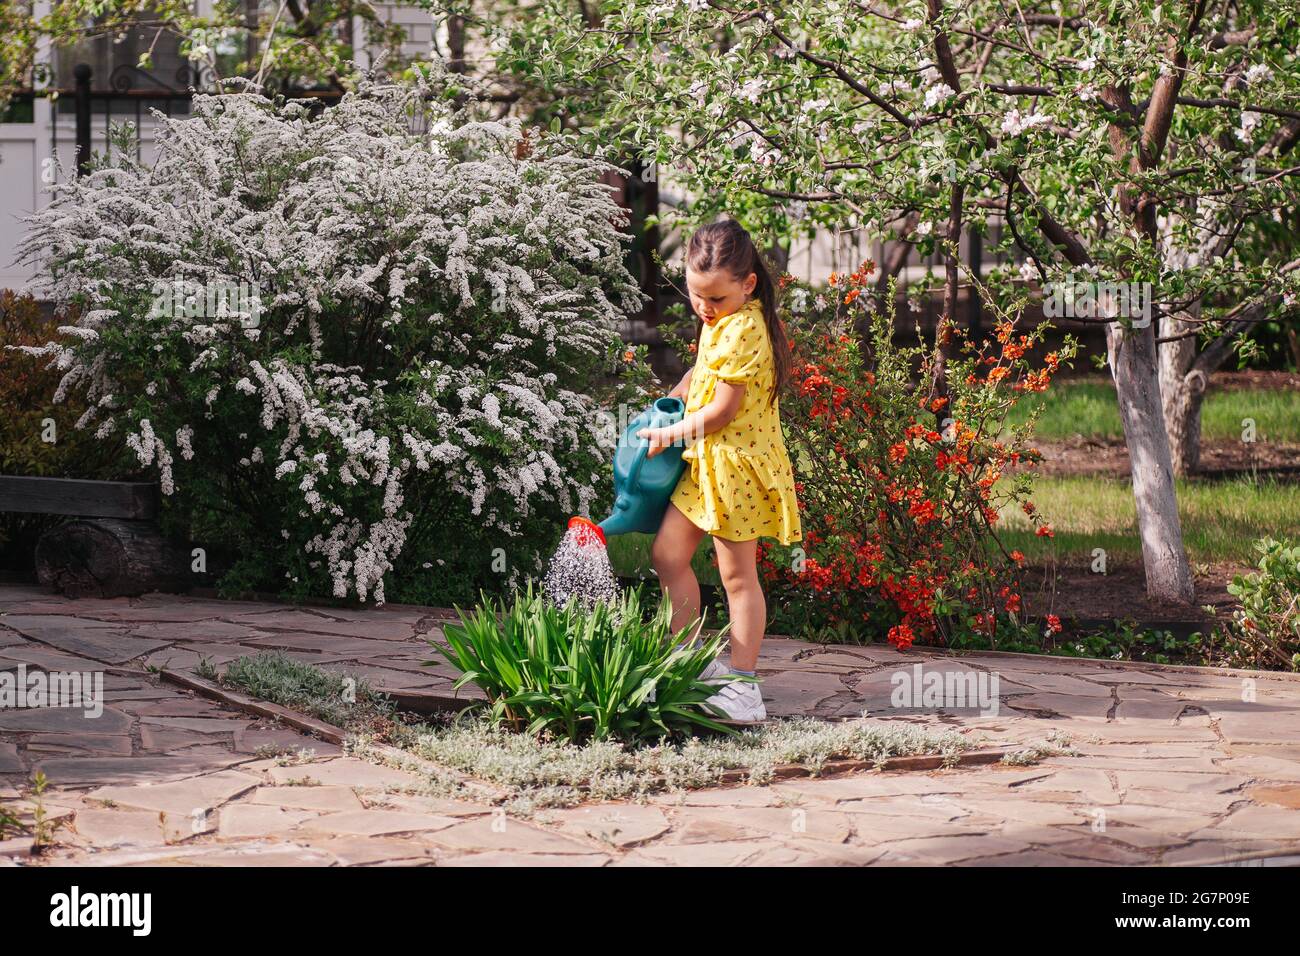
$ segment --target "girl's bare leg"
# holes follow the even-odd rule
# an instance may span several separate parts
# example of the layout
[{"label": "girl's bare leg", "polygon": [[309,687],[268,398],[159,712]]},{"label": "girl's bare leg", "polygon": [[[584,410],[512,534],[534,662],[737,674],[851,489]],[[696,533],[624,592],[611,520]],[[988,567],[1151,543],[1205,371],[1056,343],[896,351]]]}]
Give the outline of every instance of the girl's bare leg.
[{"label": "girl's bare leg", "polygon": [[766,604],[757,573],[757,539],[737,542],[715,537],[714,542],[722,583],[726,592],[731,623],[730,632],[731,664],[734,669],[746,671],[755,670],[766,622]]},{"label": "girl's bare leg", "polygon": [[665,595],[672,604],[671,625],[675,633],[688,626],[700,616],[701,599],[699,585],[690,562],[705,534],[674,505],[670,504],[652,545],[652,561]]}]

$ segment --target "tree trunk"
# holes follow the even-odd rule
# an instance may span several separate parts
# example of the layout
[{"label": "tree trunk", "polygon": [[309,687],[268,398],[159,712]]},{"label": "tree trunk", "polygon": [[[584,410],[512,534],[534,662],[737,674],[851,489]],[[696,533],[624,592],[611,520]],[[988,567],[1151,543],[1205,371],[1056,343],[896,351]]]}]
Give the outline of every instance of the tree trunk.
[{"label": "tree trunk", "polygon": [[446,25],[447,29],[448,57],[447,68],[449,72],[460,74],[466,73],[466,64],[465,55],[467,39],[466,22],[465,16],[458,14],[450,14],[447,19]]},{"label": "tree trunk", "polygon": [[[950,348],[950,341],[956,321],[956,310],[959,288],[960,246],[964,189],[961,183],[955,183],[950,192],[950,206],[947,233],[948,244],[945,250],[945,281],[942,313],[935,326],[935,343],[931,384],[928,397],[932,403],[935,399],[948,397],[947,365]],[[952,414],[946,405],[934,412],[937,430],[943,431],[943,422]]]},{"label": "tree trunk", "polygon": [[[1197,341],[1194,335],[1160,344],[1159,350],[1159,380],[1164,422],[1170,448],[1173,473],[1179,476],[1191,475],[1198,470],[1201,445],[1201,410],[1207,386],[1206,374],[1195,367],[1197,356]],[[1167,316],[1161,320],[1161,338],[1167,338],[1186,334],[1196,327],[1179,316]]]},{"label": "tree trunk", "polygon": [[1163,417],[1154,330],[1151,326],[1129,329],[1115,321],[1106,326],[1109,361],[1115,383],[1128,451],[1148,596],[1154,600],[1185,604],[1194,601],[1194,584],[1184,547],[1175,491],[1168,438]]},{"label": "tree trunk", "polygon": [[37,544],[35,558],[38,580],[42,584],[74,598],[86,596],[101,597],[135,596],[151,591],[178,591],[186,587],[184,554],[164,539],[152,521],[113,519],[77,519],[58,526],[43,534]]},{"label": "tree trunk", "polygon": [[1191,475],[1198,471],[1201,447],[1201,414],[1206,388],[1206,376],[1198,370],[1192,370],[1180,379],[1173,381],[1166,381],[1161,384],[1165,425],[1171,452],[1171,461],[1174,474],[1180,476]]}]

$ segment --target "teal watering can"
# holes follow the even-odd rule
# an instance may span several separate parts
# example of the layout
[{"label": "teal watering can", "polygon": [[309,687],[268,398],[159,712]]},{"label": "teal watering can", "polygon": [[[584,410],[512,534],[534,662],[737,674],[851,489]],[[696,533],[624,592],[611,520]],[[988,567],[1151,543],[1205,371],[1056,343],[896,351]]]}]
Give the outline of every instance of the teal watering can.
[{"label": "teal watering can", "polygon": [[654,533],[658,531],[672,494],[685,467],[682,457],[684,446],[679,444],[666,448],[653,458],[647,458],[649,442],[635,435],[643,429],[666,427],[681,421],[685,414],[685,403],[677,398],[660,398],[630,422],[620,439],[613,462],[614,484],[616,497],[612,513],[597,525],[579,517],[571,519],[569,527],[585,526],[603,542],[605,535],[632,532]]}]

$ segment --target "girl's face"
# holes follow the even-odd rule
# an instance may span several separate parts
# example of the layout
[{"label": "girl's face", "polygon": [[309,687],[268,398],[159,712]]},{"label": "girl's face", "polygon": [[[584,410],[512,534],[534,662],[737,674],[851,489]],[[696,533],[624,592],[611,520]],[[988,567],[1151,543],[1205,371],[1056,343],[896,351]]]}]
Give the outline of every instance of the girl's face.
[{"label": "girl's face", "polygon": [[706,323],[711,323],[736,311],[752,298],[757,281],[756,273],[751,272],[744,278],[739,280],[726,270],[718,269],[706,272],[697,272],[688,265],[685,274],[687,289],[692,306],[696,314]]}]

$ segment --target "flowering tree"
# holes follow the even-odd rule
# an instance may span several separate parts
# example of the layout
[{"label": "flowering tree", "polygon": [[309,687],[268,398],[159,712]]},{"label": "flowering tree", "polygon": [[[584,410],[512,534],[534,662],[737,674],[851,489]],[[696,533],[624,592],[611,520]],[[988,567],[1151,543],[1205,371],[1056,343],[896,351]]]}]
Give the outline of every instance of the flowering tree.
[{"label": "flowering tree", "polygon": [[[943,313],[953,318],[960,282],[956,239],[963,230],[983,231],[994,218],[1007,225],[1004,242],[1027,258],[1027,273],[999,272],[986,277],[992,297],[1006,295],[1014,284],[1087,284],[1101,304],[1080,318],[1103,323],[1129,451],[1149,595],[1180,602],[1194,597],[1174,496],[1174,465],[1194,466],[1201,385],[1253,321],[1290,315],[1300,283],[1294,236],[1298,179],[1289,159],[1300,136],[1295,52],[1300,35],[1296,1],[1235,0],[1212,6],[1200,0],[1047,3],[827,0],[688,0],[679,3],[622,0],[595,5],[546,4],[515,23],[503,62],[530,67],[551,88],[578,102],[597,95],[605,110],[599,141],[628,143],[685,180],[699,216],[726,208],[771,233],[796,233],[822,225],[860,229],[899,242],[881,264],[881,284],[902,264],[905,249],[943,253]],[[1152,308],[1136,315],[1104,291],[1132,282],[1151,291]],[[946,374],[942,361],[934,368],[941,391]]]},{"label": "flowering tree", "polygon": [[[385,600],[384,580],[402,559],[409,573],[460,557],[468,575],[483,572],[497,547],[512,569],[528,570],[562,518],[595,506],[610,436],[597,402],[632,384],[610,375],[605,396],[589,394],[621,363],[616,326],[641,299],[623,264],[622,214],[600,180],[607,167],[573,155],[561,139],[532,140],[514,123],[470,123],[425,102],[424,91],[368,85],[315,117],[301,104],[277,105],[253,92],[197,98],[193,119],[166,121],[156,164],[136,165],[129,149],[85,177],[60,184],[52,204],[34,217],[25,254],[42,265],[49,296],[79,317],[61,330],[67,339],[35,350],[64,372],[57,394],[83,393],[89,407],[78,424],[106,439],[118,433],[179,504],[197,544],[216,539],[261,568],[283,569],[285,589]],[[409,132],[418,109],[428,132]]]}]

